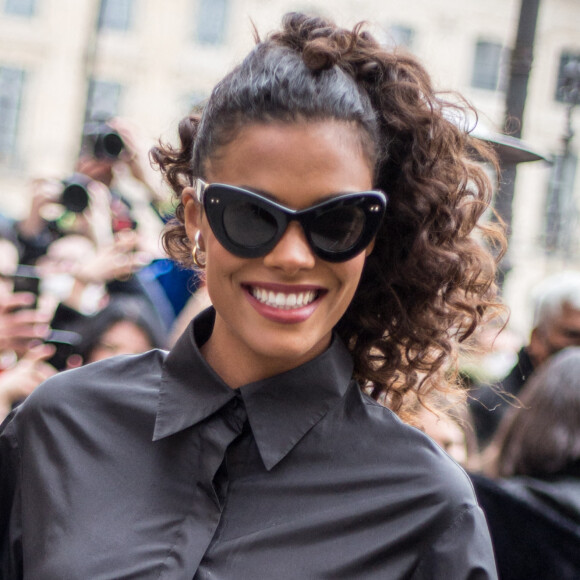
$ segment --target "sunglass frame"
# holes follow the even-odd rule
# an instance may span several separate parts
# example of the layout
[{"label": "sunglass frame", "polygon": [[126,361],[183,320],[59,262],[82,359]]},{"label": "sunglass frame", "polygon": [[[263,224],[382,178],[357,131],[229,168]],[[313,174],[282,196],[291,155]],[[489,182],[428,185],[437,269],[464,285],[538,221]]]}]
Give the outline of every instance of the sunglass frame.
[{"label": "sunglass frame", "polygon": [[[283,236],[291,221],[298,221],[302,227],[310,247],[317,256],[328,262],[342,262],[353,258],[364,250],[376,235],[386,211],[387,197],[383,192],[374,190],[342,194],[331,198],[306,209],[294,210],[254,192],[233,185],[217,183],[208,184],[198,178],[196,185],[196,197],[203,206],[213,233],[224,248],[236,256],[244,258],[258,258],[268,254],[276,245]],[[361,235],[351,247],[340,251],[329,251],[317,245],[311,237],[310,225],[323,213],[332,208],[345,204],[361,207],[365,216],[365,221]],[[223,224],[223,214],[228,201],[234,199],[239,200],[240,196],[250,200],[253,204],[267,212],[275,219],[277,226],[276,234],[266,243],[254,246],[242,245],[231,238]]]}]

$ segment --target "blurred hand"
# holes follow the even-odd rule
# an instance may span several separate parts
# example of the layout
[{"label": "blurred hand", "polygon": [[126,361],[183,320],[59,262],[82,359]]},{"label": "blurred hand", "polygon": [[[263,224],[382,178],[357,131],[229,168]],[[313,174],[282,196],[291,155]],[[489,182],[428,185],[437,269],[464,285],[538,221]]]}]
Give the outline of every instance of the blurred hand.
[{"label": "blurred hand", "polygon": [[7,350],[12,350],[19,354],[25,352],[32,341],[46,338],[49,332],[50,314],[30,309],[35,297],[29,293],[2,293],[0,300],[0,351]]},{"label": "blurred hand", "polygon": [[98,249],[94,257],[79,267],[75,273],[75,278],[85,284],[91,283],[96,284],[104,283],[114,280],[125,280],[150,262],[153,257],[147,252],[140,251],[138,234],[130,230],[123,230],[116,235],[112,244]]},{"label": "blurred hand", "polygon": [[88,186],[89,197],[90,199],[89,206],[81,216],[86,219],[86,223],[90,234],[89,237],[95,242],[98,247],[110,245],[113,241],[112,215],[111,208],[111,194],[109,188],[99,181],[92,181]]},{"label": "blurred hand", "polygon": [[81,154],[76,164],[75,169],[76,172],[81,173],[94,180],[109,186],[113,177],[113,166],[116,160],[107,158],[96,158],[89,154]]},{"label": "blurred hand", "polygon": [[44,230],[46,223],[43,215],[43,211],[48,204],[53,204],[58,202],[63,187],[61,181],[54,179],[40,178],[32,180],[30,184],[31,192],[31,203],[28,215],[18,223],[18,227],[22,235],[26,238],[33,238],[37,236]]},{"label": "blurred hand", "polygon": [[31,349],[12,367],[0,373],[0,420],[9,413],[13,403],[25,399],[37,386],[57,372],[52,366],[45,362],[54,352],[54,345],[40,344]]}]

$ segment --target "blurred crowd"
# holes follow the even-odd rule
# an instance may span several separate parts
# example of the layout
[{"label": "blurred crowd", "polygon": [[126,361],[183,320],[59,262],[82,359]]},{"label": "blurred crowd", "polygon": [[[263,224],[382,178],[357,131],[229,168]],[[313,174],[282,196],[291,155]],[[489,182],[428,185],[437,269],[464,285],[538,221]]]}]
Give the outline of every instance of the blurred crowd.
[{"label": "blurred crowd", "polygon": [[20,220],[0,214],[0,418],[4,416],[43,381],[54,373],[118,354],[135,354],[154,348],[168,348],[190,318],[188,303],[200,284],[195,272],[182,269],[166,258],[159,244],[160,233],[172,210],[166,203],[170,196],[157,185],[148,158],[148,148],[138,136],[138,130],[125,120],[116,118],[86,124],[78,160],[71,175],[60,179],[51,177],[33,179],[30,184],[30,205],[28,213]]},{"label": "blurred crowd", "polygon": [[[165,258],[159,243],[160,232],[172,211],[167,205],[168,194],[154,183],[146,149],[140,143],[135,128],[120,118],[88,124],[74,172],[64,179],[42,178],[31,181],[29,214],[19,220],[0,215],[0,420],[50,375],[118,354],[137,354],[153,348],[169,348],[195,313],[209,304],[195,272],[181,269]],[[503,328],[489,328],[479,335],[481,347],[477,374],[465,364],[464,380],[471,389],[467,401],[430,398],[414,421],[469,472],[490,527],[501,579],[535,578],[580,579],[580,272],[561,272],[541,283],[534,296],[534,323],[528,342],[522,346]],[[515,363],[498,381],[491,381],[499,359]],[[484,356],[490,343],[496,348]]]}]

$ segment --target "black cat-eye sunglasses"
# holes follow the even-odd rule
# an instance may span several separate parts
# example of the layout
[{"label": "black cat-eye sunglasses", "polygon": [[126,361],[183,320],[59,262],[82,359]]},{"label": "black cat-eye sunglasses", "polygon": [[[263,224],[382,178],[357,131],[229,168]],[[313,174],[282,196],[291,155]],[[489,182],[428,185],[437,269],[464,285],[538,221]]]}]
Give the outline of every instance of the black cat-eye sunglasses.
[{"label": "black cat-eye sunglasses", "polygon": [[195,182],[197,199],[203,206],[213,233],[224,248],[238,257],[253,258],[264,256],[271,251],[282,237],[291,221],[297,221],[302,227],[309,244],[315,254],[324,260],[332,262],[342,262],[353,258],[365,249],[377,233],[386,209],[387,201],[385,194],[379,191],[370,191],[341,194],[303,210],[293,210],[256,193],[234,186],[216,183],[208,184],[199,179]]}]

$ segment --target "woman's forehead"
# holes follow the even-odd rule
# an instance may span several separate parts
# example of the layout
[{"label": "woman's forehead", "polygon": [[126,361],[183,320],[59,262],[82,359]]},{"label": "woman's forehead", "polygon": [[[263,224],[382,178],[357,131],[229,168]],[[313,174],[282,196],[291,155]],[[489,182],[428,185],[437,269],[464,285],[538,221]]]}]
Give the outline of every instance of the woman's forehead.
[{"label": "woman's forehead", "polygon": [[335,194],[368,190],[372,188],[372,169],[358,142],[356,128],[350,124],[332,121],[315,122],[256,124],[243,127],[232,141],[220,148],[218,155],[209,159],[206,168],[207,181],[234,185],[265,194],[272,199],[290,207],[301,208],[310,206]]}]

